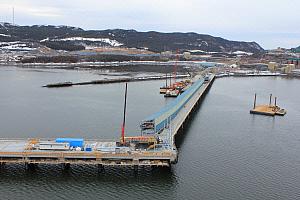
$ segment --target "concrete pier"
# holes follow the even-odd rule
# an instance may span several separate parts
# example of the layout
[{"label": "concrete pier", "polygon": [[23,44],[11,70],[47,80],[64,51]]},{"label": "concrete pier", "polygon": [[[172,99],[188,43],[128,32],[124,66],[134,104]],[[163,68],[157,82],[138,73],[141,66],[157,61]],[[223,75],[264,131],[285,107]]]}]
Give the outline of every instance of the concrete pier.
[{"label": "concrete pier", "polygon": [[[5,163],[18,163],[27,165],[48,164],[61,164],[65,170],[73,164],[79,164],[94,165],[98,166],[99,171],[103,171],[105,166],[130,166],[137,170],[140,166],[163,167],[170,167],[171,164],[177,163],[178,152],[177,152],[175,144],[175,137],[178,132],[195,108],[197,104],[208,90],[212,84],[216,76],[211,75],[209,80],[200,86],[186,104],[180,109],[175,118],[171,121],[170,126],[165,128],[159,135],[160,139],[167,143],[168,148],[166,146],[151,148],[134,148],[130,146],[118,146],[119,141],[91,140],[85,140],[84,142],[85,146],[78,149],[71,148],[62,150],[44,150],[38,146],[47,141],[55,144],[55,139],[0,139],[0,164]],[[104,146],[111,143],[116,144],[113,149],[105,147]],[[86,147],[92,148],[87,151]]]},{"label": "concrete pier", "polygon": [[[192,97],[177,114],[175,118],[171,121],[170,125],[162,131],[159,135],[160,138],[170,144],[172,144],[172,148],[176,150],[175,140],[176,136],[181,129],[183,129],[184,125],[189,119],[192,113],[197,106],[197,105],[208,91],[213,83],[215,79],[215,75],[211,75],[208,81],[203,84]],[[178,160],[176,156],[176,160],[171,161],[170,164],[176,164]]]}]

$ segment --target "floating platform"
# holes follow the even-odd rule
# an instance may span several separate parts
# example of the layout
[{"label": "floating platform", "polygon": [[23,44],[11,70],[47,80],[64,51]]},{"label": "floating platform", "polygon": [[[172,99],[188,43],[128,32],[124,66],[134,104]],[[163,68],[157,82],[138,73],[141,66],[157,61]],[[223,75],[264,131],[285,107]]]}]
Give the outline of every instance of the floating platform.
[{"label": "floating platform", "polygon": [[255,114],[271,116],[280,115],[278,116],[283,116],[287,113],[286,110],[281,108],[277,106],[263,105],[258,105],[260,106],[256,106],[254,109],[250,110],[251,115],[252,114]]}]

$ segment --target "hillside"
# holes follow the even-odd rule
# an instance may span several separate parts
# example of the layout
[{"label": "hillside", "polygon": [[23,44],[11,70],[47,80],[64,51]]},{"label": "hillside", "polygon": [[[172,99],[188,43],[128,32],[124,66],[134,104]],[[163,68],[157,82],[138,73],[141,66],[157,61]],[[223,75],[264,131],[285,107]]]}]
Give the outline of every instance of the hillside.
[{"label": "hillside", "polygon": [[123,47],[145,49],[155,52],[170,51],[176,51],[178,48],[180,51],[195,50],[210,52],[231,52],[240,51],[254,53],[264,52],[263,48],[255,42],[249,42],[231,41],[218,37],[194,33],[162,33],[153,31],[145,32],[139,32],[135,30],[124,30],[120,29],[104,30],[84,30],[80,28],[67,26],[36,25],[30,26],[19,26],[6,23],[0,23],[0,47],[8,49],[12,46],[17,48],[22,44],[24,48],[30,48],[34,45],[44,45],[50,48],[58,50],[65,50],[69,51],[78,50],[89,49],[106,46],[111,47]]},{"label": "hillside", "polygon": [[292,48],[292,51],[295,53],[300,53],[300,46],[296,48]]}]

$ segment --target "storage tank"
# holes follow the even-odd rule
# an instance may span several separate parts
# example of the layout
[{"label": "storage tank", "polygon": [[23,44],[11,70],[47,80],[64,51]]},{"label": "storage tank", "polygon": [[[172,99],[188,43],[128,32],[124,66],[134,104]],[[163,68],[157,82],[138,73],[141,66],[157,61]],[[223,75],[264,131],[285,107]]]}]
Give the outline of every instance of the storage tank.
[{"label": "storage tank", "polygon": [[184,52],[183,55],[186,60],[190,60],[192,57],[190,52]]},{"label": "storage tank", "polygon": [[288,65],[291,69],[292,70],[296,69],[295,68],[295,64],[288,64],[287,67]]},{"label": "storage tank", "polygon": [[278,66],[276,62],[269,62],[268,67],[268,69],[272,72],[276,71]]}]

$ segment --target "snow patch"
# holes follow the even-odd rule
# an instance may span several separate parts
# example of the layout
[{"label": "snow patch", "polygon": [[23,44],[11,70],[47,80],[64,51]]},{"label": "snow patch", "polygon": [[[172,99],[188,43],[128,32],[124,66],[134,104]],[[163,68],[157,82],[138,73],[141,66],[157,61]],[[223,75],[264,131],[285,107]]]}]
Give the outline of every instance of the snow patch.
[{"label": "snow patch", "polygon": [[123,44],[115,40],[114,40],[107,38],[92,38],[76,37],[71,37],[67,38],[59,39],[54,39],[50,41],[84,41],[97,42],[101,42],[109,44],[110,46],[119,47],[117,46],[122,46]]},{"label": "snow patch", "polygon": [[206,51],[200,50],[189,50],[189,52],[194,53],[206,53]]},{"label": "snow patch", "polygon": [[206,41],[202,41],[203,44],[207,46],[209,46],[207,42]]},{"label": "snow patch", "polygon": [[9,45],[21,43],[20,41],[15,41],[13,42],[0,42],[0,46],[8,46]]},{"label": "snow patch", "polygon": [[253,53],[242,51],[236,51],[234,52],[233,53],[233,54],[240,55],[249,55],[249,56],[253,55]]},{"label": "snow patch", "polygon": [[32,48],[28,46],[28,45],[19,41],[14,41],[16,42],[0,42],[0,50],[5,50],[18,51],[16,50],[23,51],[29,51],[36,50],[36,48]]},{"label": "snow patch", "polygon": [[207,42],[205,41],[201,41],[201,43],[199,43],[195,46],[202,47],[200,46],[204,45],[208,47],[209,46]]},{"label": "snow patch", "polygon": [[49,38],[45,38],[47,39],[40,40],[40,42],[44,42],[49,41]]},{"label": "snow patch", "polygon": [[11,37],[11,35],[1,34],[0,35],[0,36],[5,37]]},{"label": "snow patch", "polygon": [[87,50],[91,50],[99,48],[98,46],[85,45],[85,49]]}]

